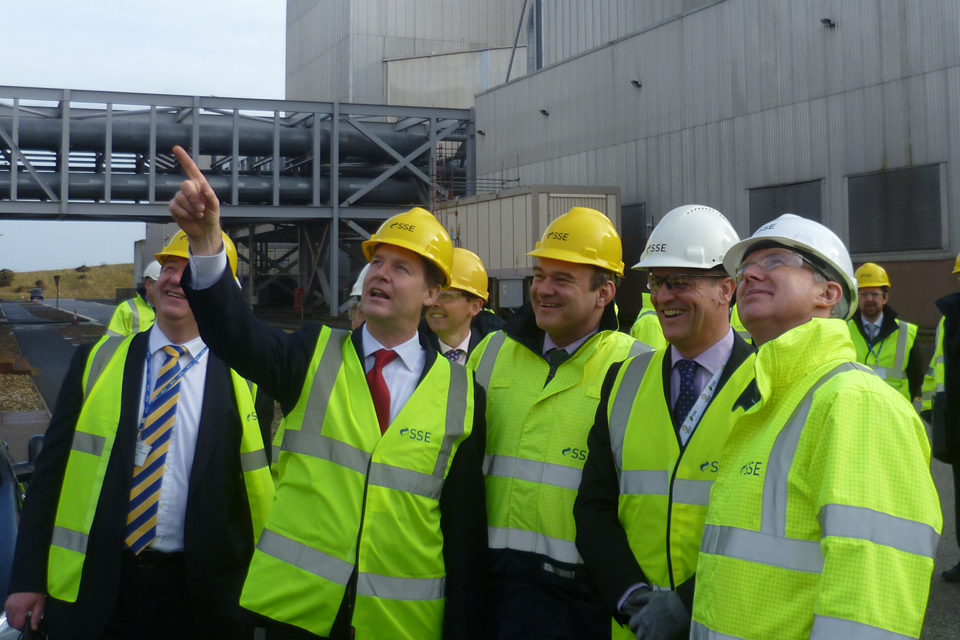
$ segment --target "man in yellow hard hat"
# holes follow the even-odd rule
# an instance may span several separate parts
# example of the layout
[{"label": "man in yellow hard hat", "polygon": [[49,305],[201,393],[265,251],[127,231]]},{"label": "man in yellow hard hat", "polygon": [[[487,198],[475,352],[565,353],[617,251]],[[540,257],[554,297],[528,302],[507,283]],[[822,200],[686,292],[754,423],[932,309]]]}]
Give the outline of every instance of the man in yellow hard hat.
[{"label": "man in yellow hard hat", "polygon": [[192,279],[185,291],[210,348],[277,398],[285,416],[275,468],[278,483],[275,502],[250,565],[239,604],[260,617],[272,638],[385,638],[407,640],[483,637],[486,608],[486,525],[482,468],[485,435],[483,390],[473,382],[473,373],[438,356],[417,329],[424,310],[432,305],[449,282],[453,248],[449,235],[430,212],[416,208],[388,219],[362,247],[370,266],[362,286],[362,306],[367,322],[353,333],[311,323],[291,334],[269,327],[254,316],[228,278],[220,240],[219,200],[188,154],[178,146],[173,150],[188,176],[170,205],[172,215],[190,237]]},{"label": "man in yellow hard hat", "polygon": [[94,345],[78,348],[62,387],[24,507],[6,611],[12,625],[22,629],[30,610],[34,629],[43,617],[52,637],[83,640],[105,638],[137,640],[151,637],[184,638],[253,639],[254,625],[242,619],[238,600],[254,547],[273,502],[273,484],[264,444],[270,433],[261,430],[248,383],[207,349],[183,293],[181,277],[187,264],[185,237],[180,233],[156,257],[162,266],[154,291],[156,322],[150,330],[123,337],[105,337]]},{"label": "man in yellow hard hat", "polygon": [[909,401],[920,396],[923,382],[924,370],[919,347],[915,349],[917,326],[902,320],[888,303],[891,285],[885,269],[874,263],[866,263],[855,271],[859,293],[858,309],[847,323],[857,354],[857,361],[868,366]]},{"label": "man in yellow hard hat", "polygon": [[573,505],[587,453],[587,435],[596,415],[603,375],[610,364],[650,350],[619,331],[613,301],[623,269],[621,241],[611,221],[597,210],[577,207],[552,221],[530,255],[536,259],[529,301],[510,318],[502,330],[488,336],[473,353],[468,363],[487,390],[487,505],[493,586],[492,638],[504,639],[604,638],[610,635],[610,618],[587,574],[576,546]]},{"label": "man in yellow hard hat", "polygon": [[730,249],[723,262],[728,272],[737,276],[739,315],[759,346],[755,372],[761,400],[736,422],[724,446],[719,472],[713,486],[698,560],[691,639],[738,638],[754,640],[835,640],[841,638],[918,638],[922,628],[942,520],[939,498],[929,471],[930,447],[923,423],[901,396],[856,360],[846,321],[857,307],[857,286],[849,253],[838,236],[820,223],[785,213]]},{"label": "man in yellow hard hat", "polygon": [[480,258],[471,251],[454,247],[451,284],[440,295],[437,301],[427,311],[425,320],[429,330],[428,337],[436,349],[450,361],[465,365],[470,354],[486,335],[502,328],[504,323],[499,317],[483,308],[489,297],[487,272]]},{"label": "man in yellow hard hat", "polygon": [[126,336],[148,330],[155,323],[155,303],[152,297],[153,288],[160,275],[160,263],[154,259],[146,268],[143,273],[143,284],[137,291],[137,296],[118,305],[107,328],[106,334],[110,336]]},{"label": "man in yellow hard hat", "polygon": [[[952,466],[954,483],[954,505],[956,541],[960,547],[960,338],[960,293],[954,293],[937,300],[936,305],[943,315],[937,329],[935,350],[924,385],[923,404],[923,415],[932,425],[933,454],[935,458]],[[960,582],[960,562],[941,573],[944,579],[953,582]],[[952,274],[960,275],[960,255],[958,255]]]},{"label": "man in yellow hard hat", "polygon": [[723,268],[723,256],[740,239],[730,223],[719,211],[702,205],[685,205],[668,212],[653,231],[636,270],[646,270],[656,312],[670,346],[611,366],[601,391],[600,408],[588,440],[589,451],[574,510],[577,526],[577,545],[615,623],[614,638],[677,640],[688,638],[699,548],[712,483],[720,468],[722,448],[734,423],[756,400],[753,348],[733,332],[727,317],[736,284]]}]

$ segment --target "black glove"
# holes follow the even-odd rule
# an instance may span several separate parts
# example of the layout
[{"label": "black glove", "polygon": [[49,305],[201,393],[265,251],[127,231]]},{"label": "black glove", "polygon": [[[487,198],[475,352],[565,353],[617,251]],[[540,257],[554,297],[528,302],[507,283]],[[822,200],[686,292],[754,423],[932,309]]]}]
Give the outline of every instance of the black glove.
[{"label": "black glove", "polygon": [[672,590],[654,591],[642,587],[630,594],[622,609],[630,617],[629,624],[630,628],[636,635],[636,640],[680,640],[688,636],[691,620],[690,615],[678,594]]}]

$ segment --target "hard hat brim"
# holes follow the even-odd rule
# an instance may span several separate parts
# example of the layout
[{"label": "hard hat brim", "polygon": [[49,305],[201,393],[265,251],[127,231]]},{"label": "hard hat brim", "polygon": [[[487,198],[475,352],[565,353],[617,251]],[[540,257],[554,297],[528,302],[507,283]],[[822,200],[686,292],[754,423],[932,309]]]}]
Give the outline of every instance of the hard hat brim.
[{"label": "hard hat brim", "polygon": [[539,248],[525,254],[528,256],[538,258],[545,258],[558,260],[573,263],[594,266],[611,271],[619,277],[622,277],[624,273],[624,265],[621,261],[618,266],[606,261],[598,259],[592,259],[575,252],[556,248]]},{"label": "hard hat brim", "polygon": [[400,239],[390,238],[379,239],[374,236],[369,240],[364,241],[361,246],[365,257],[369,263],[372,259],[377,245],[382,244],[387,244],[409,250],[437,267],[444,277],[443,287],[448,287],[451,283],[452,276],[449,266],[425,254],[422,247],[410,242],[405,241]]}]

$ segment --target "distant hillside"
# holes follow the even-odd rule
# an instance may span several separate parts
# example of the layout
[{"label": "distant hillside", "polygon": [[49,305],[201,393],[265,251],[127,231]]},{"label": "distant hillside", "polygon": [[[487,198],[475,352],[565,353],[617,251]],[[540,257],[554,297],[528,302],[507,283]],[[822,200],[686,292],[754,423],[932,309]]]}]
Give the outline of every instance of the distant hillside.
[{"label": "distant hillside", "polygon": [[[12,281],[8,286],[0,286],[0,300],[29,300],[29,293],[32,288],[40,286],[44,289],[45,299],[55,299],[56,295],[55,275],[60,275],[60,297],[79,299],[112,299],[116,297],[116,288],[133,288],[133,263],[123,264],[81,267],[81,272],[74,268],[45,271],[21,272],[13,272]],[[5,284],[2,277],[8,273],[4,269],[0,274],[0,284]],[[36,284],[39,279],[43,284]]]}]

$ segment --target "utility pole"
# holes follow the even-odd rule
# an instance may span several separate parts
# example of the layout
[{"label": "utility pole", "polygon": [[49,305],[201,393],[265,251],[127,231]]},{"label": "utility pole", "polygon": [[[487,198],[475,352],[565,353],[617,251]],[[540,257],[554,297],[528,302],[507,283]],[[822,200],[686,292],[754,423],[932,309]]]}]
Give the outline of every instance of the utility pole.
[{"label": "utility pole", "polygon": [[53,275],[56,287],[56,309],[59,310],[59,286],[61,275]]}]

